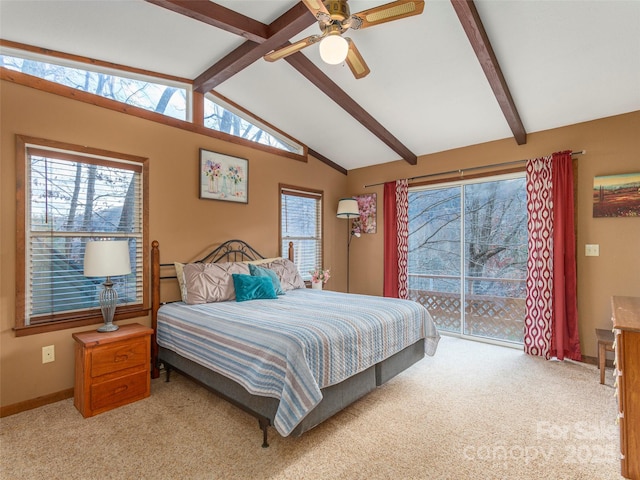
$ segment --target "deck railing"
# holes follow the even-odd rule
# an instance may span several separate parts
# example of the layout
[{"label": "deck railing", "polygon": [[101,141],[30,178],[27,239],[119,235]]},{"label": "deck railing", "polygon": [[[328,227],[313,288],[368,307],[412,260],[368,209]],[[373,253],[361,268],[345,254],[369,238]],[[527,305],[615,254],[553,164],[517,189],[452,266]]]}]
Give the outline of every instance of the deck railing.
[{"label": "deck railing", "polygon": [[[525,307],[525,299],[523,294],[515,297],[494,293],[484,294],[466,294],[463,307],[460,293],[450,293],[425,289],[409,288],[409,298],[425,306],[439,329],[446,331],[516,343],[523,343]],[[510,285],[509,290],[518,292],[523,290],[525,280],[485,278],[466,279],[467,282],[498,282]],[[434,278],[442,279],[447,278],[459,281],[459,277],[418,275],[410,274],[409,277]],[[461,311],[464,307],[464,329],[461,329]]]}]

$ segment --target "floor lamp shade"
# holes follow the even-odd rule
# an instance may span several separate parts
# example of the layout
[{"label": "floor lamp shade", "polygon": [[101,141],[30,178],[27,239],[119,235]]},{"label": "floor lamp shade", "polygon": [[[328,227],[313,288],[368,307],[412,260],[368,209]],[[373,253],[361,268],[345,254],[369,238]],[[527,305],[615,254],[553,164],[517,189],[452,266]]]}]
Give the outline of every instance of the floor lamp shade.
[{"label": "floor lamp shade", "polygon": [[349,224],[349,219],[352,218],[359,217],[360,215],[357,200],[350,198],[344,198],[339,200],[337,212],[337,217],[342,218],[347,220],[347,233],[348,237],[347,242],[347,292],[349,292],[349,278],[350,262],[349,258],[351,235]]},{"label": "floor lamp shade", "polygon": [[117,293],[110,278],[112,276],[126,275],[131,273],[129,254],[129,245],[127,241],[90,241],[86,243],[84,261],[84,275],[87,277],[106,277],[100,297],[100,305],[104,321],[104,325],[97,330],[103,332],[115,331],[119,326],[112,324],[117,302]]},{"label": "floor lamp shade", "polygon": [[360,216],[357,200],[352,198],[344,198],[339,200],[337,212],[337,217],[342,218],[354,218]]}]

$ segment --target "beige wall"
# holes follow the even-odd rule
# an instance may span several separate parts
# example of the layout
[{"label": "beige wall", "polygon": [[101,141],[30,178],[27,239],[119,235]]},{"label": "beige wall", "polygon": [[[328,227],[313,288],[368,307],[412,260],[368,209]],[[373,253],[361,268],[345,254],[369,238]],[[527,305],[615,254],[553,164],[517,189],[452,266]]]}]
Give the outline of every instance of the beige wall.
[{"label": "beige wall", "polygon": [[[125,115],[6,82],[0,82],[0,226],[0,406],[6,406],[73,388],[73,332],[90,329],[67,330],[16,338],[12,330],[15,319],[15,135],[20,134],[93,147],[150,158],[150,238],[160,242],[163,261],[192,259],[207,246],[232,238],[244,238],[266,255],[278,254],[278,182],[321,189],[325,192],[325,266],[332,269],[333,276],[328,287],[337,290],[345,290],[346,234],[344,220],[336,219],[334,214],[338,199],[347,194],[378,192],[378,232],[355,239],[351,249],[351,292],[382,294],[382,187],[362,188],[366,184],[454,169],[534,157],[565,149],[587,149],[587,155],[579,157],[578,200],[578,288],[581,331],[584,354],[595,356],[593,328],[609,326],[609,296],[614,295],[640,295],[640,219],[592,219],[591,214],[591,187],[594,175],[640,171],[640,112],[529,135],[527,145],[518,146],[510,139],[420,157],[417,167],[401,162],[350,171],[347,177],[311,158],[308,163],[299,162]],[[249,205],[242,205],[198,199],[198,148],[204,148],[249,159]],[[52,344],[56,346],[56,362],[41,365],[41,347]],[[584,243],[599,243],[601,254],[598,258],[584,258]],[[148,317],[136,320],[148,324]]]},{"label": "beige wall", "polygon": [[[581,341],[583,354],[593,357],[597,355],[594,328],[610,328],[610,296],[615,295],[629,295],[640,296],[640,218],[592,218],[592,192],[594,175],[640,172],[640,112],[583,123],[528,135],[526,144],[519,147],[513,139],[509,139],[472,146],[419,157],[417,166],[411,166],[402,161],[350,171],[348,177],[348,194],[378,193],[378,228],[376,234],[364,235],[351,244],[350,290],[357,293],[382,294],[383,246],[382,186],[364,189],[364,185],[427,174],[543,156],[561,150],[586,150],[586,154],[578,157],[577,217],[578,291],[578,303]],[[600,244],[600,257],[584,257],[585,244]]]},{"label": "beige wall", "polygon": [[[1,161],[0,307],[0,405],[5,406],[73,388],[73,332],[92,329],[88,327],[16,338],[12,330],[15,320],[15,135],[20,134],[146,157],[150,158],[150,239],[160,241],[162,261],[191,260],[205,248],[231,238],[243,238],[266,256],[278,255],[278,183],[282,183],[324,190],[325,265],[331,267],[335,276],[327,286],[333,289],[344,289],[346,252],[342,247],[346,240],[344,224],[334,216],[337,202],[345,194],[347,177],[313,158],[306,163],[277,156],[82,103],[3,81],[0,85]],[[249,204],[245,205],[198,199],[198,148],[203,148],[249,159]],[[41,364],[41,346],[55,345],[56,362]],[[148,324],[148,317],[136,320]]]}]

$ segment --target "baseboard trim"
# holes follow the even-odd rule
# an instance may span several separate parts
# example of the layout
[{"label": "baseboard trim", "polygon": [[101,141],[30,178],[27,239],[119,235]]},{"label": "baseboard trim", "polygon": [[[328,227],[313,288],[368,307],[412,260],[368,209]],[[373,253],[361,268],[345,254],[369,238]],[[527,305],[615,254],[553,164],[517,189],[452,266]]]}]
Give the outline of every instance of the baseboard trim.
[{"label": "baseboard trim", "polygon": [[[69,389],[14,404],[0,407],[0,418],[6,417],[12,415],[33,409],[73,397],[74,393],[74,388]],[[588,364],[597,365],[597,358],[583,355],[582,358],[582,362]],[[613,362],[610,360],[606,360],[606,367],[613,367]]]},{"label": "baseboard trim", "polygon": [[46,405],[70,398],[74,397],[74,389],[70,388],[65,390],[39,397],[14,404],[0,407],[0,418],[6,417],[12,415],[40,407]]},{"label": "baseboard trim", "polygon": [[[582,360],[580,360],[584,363],[593,365],[598,366],[598,362],[597,357],[594,357],[582,355]],[[613,368],[613,360],[607,359],[606,359],[605,363],[605,367],[608,368]]]}]

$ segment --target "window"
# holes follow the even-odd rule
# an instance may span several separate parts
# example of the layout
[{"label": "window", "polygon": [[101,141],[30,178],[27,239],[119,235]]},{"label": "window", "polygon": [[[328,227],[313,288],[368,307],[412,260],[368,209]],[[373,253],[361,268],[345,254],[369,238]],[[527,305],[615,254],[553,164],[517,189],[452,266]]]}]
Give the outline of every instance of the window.
[{"label": "window", "polygon": [[518,174],[435,186],[411,188],[409,192],[409,248],[408,255],[409,297],[427,306],[439,329],[464,336],[478,337],[502,343],[519,344],[523,343],[527,253],[527,227],[526,190],[524,174]]},{"label": "window", "polygon": [[80,65],[66,65],[62,62],[52,63],[36,59],[23,58],[18,56],[0,55],[0,65],[6,68],[30,75],[106,98],[182,120],[187,120],[187,87],[173,82],[158,83],[129,72],[126,77],[108,71],[86,70]]},{"label": "window", "polygon": [[248,118],[248,115],[224,100],[211,94],[206,94],[204,104],[204,125],[209,128],[255,142],[263,145],[298,154],[302,154],[304,150],[302,146],[287,138],[273,129],[268,127],[255,119]]},{"label": "window", "polygon": [[311,277],[310,271],[323,266],[322,229],[322,208],[323,192],[315,190],[280,185],[280,234],[281,254],[285,257],[289,247],[289,242],[293,242],[295,256],[294,261],[303,280],[310,281]]},{"label": "window", "polygon": [[[204,117],[192,122],[193,101],[192,84],[189,80],[166,76],[138,70],[97,61],[86,63],[79,58],[69,59],[67,55],[55,51],[49,55],[8,47],[0,55],[0,67],[19,72],[54,83],[180,120],[199,125],[202,121],[206,128],[253,142],[264,150],[276,149],[297,159],[306,158],[307,150],[302,144],[215,92],[207,92],[203,101]],[[35,88],[60,94],[60,90],[39,82]],[[131,108],[124,113],[137,114]],[[182,129],[186,126],[178,124]]]},{"label": "window", "polygon": [[141,315],[146,302],[143,280],[146,276],[146,246],[147,163],[145,159],[43,140],[18,136],[17,147],[19,152],[17,169],[18,191],[17,219],[18,245],[16,331],[27,330],[31,333],[101,322],[98,297],[105,278],[86,278],[83,273],[84,248],[87,241],[93,239],[128,240],[132,273],[126,276],[112,278],[119,297],[116,319]]}]

